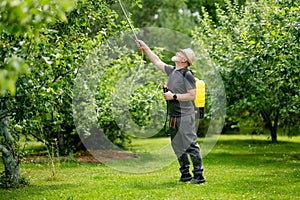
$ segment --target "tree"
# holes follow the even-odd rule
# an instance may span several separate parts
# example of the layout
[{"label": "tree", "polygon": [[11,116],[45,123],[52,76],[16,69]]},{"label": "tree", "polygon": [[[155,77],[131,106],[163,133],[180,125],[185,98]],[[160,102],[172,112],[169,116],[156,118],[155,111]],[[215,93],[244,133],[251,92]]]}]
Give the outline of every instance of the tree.
[{"label": "tree", "polygon": [[[23,105],[15,103],[15,98],[12,96],[16,94],[16,89],[15,85],[19,74],[27,74],[29,64],[26,60],[27,54],[27,47],[31,44],[37,41],[39,36],[43,29],[45,23],[53,23],[56,19],[59,20],[66,21],[65,12],[70,11],[73,7],[74,3],[67,1],[62,1],[58,3],[54,3],[49,1],[19,1],[15,2],[3,0],[1,3],[0,13],[1,11],[0,24],[1,47],[0,74],[0,92],[2,96],[0,100],[0,130],[1,142],[0,147],[5,168],[5,179],[8,179],[12,183],[17,185],[19,183],[20,177],[19,163],[15,147],[13,142],[13,138],[9,129],[9,121],[20,114],[18,111]],[[11,109],[12,105],[15,109]]]},{"label": "tree", "polygon": [[[1,142],[0,149],[3,155],[2,156],[5,169],[5,176],[11,181],[8,181],[17,184],[19,181],[20,175],[20,171],[19,164],[15,149],[13,143],[12,135],[10,133],[8,127],[8,123],[7,119],[1,119],[0,124],[0,136],[2,136],[3,137]],[[2,176],[1,179],[3,178]]]},{"label": "tree", "polygon": [[207,12],[201,20],[201,25],[195,30],[195,37],[206,47],[214,61],[217,63],[226,84],[226,93],[231,110],[237,110],[240,116],[251,115],[260,116],[266,127],[270,130],[272,141],[276,143],[278,126],[284,126],[284,123],[291,123],[298,119],[300,98],[299,87],[299,75],[300,71],[298,66],[299,60],[299,23],[300,19],[299,12],[299,5],[293,1],[266,1],[247,2],[245,6],[240,10],[238,6],[227,1],[225,10],[217,8],[217,25],[210,19]]},{"label": "tree", "polygon": [[[7,122],[0,127],[9,134],[1,134],[1,150],[6,157],[8,151],[15,160],[13,148],[5,148],[12,144],[10,134],[20,136],[21,135],[30,136],[43,143],[50,149],[57,148],[61,154],[67,154],[82,148],[79,136],[76,132],[72,114],[73,82],[80,67],[84,63],[89,52],[111,36],[127,28],[125,22],[116,23],[117,14],[107,6],[115,2],[109,1],[92,1],[80,0],[75,3],[68,0],[56,2],[50,1],[28,0],[14,4],[10,1],[3,1],[4,8],[1,7],[1,44],[5,47],[1,50],[0,75],[8,77],[0,81],[3,87],[1,88],[2,96],[0,100],[0,120]],[[12,171],[5,171],[10,177],[16,177]]]}]

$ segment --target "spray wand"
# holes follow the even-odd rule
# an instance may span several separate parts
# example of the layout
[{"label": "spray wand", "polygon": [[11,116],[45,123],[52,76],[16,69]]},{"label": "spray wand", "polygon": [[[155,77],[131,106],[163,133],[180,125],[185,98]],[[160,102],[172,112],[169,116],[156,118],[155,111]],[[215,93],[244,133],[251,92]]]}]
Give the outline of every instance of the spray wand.
[{"label": "spray wand", "polygon": [[[123,12],[129,24],[131,30],[136,41],[138,40],[137,36],[134,31],[133,27],[130,21],[124,8],[122,4],[121,0],[118,0],[118,1]],[[141,48],[140,49],[140,50],[143,54],[143,49]]]},{"label": "spray wand", "polygon": [[[167,106],[167,110],[166,117],[164,125],[164,130],[167,136],[170,136],[169,132],[166,130],[168,118],[168,114],[170,114],[168,112],[169,102],[170,101],[166,100]],[[162,84],[162,88],[164,93],[168,92],[169,91],[168,86],[163,83]]]}]

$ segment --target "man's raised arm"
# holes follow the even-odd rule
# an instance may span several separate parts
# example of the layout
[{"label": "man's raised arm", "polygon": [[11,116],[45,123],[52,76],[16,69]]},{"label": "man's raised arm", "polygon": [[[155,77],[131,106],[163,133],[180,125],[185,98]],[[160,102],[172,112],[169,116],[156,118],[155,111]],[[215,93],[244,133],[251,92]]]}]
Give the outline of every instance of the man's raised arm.
[{"label": "man's raised arm", "polygon": [[136,42],[139,48],[143,50],[146,54],[152,63],[156,66],[163,71],[165,71],[164,68],[166,64],[162,61],[161,60],[142,40],[137,40]]}]

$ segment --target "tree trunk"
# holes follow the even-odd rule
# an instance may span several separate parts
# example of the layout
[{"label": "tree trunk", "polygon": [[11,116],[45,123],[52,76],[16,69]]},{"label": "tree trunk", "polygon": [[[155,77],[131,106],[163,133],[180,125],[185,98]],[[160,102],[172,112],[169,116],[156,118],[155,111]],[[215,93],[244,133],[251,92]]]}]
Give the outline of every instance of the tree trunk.
[{"label": "tree trunk", "polygon": [[275,118],[273,122],[272,121],[271,117],[271,113],[272,112],[268,113],[267,112],[263,110],[261,113],[261,114],[266,125],[269,130],[270,130],[272,142],[275,143],[277,142],[277,131],[279,115],[279,108],[276,112]]},{"label": "tree trunk", "polygon": [[0,136],[3,136],[4,138],[2,142],[2,144],[0,144],[0,151],[2,152],[2,156],[3,162],[5,169],[5,174],[6,176],[11,178],[12,182],[17,183],[18,183],[20,176],[20,170],[16,156],[14,149],[14,147],[12,141],[12,137],[9,131],[8,126],[8,120],[4,118],[0,120]]},{"label": "tree trunk", "polygon": [[280,111],[281,110],[277,109],[275,117],[273,126],[271,132],[271,134],[272,142],[275,143],[277,142],[277,131],[279,116]]},{"label": "tree trunk", "polygon": [[270,129],[271,133],[271,138],[273,143],[276,143],[277,141],[277,131],[274,127]]}]

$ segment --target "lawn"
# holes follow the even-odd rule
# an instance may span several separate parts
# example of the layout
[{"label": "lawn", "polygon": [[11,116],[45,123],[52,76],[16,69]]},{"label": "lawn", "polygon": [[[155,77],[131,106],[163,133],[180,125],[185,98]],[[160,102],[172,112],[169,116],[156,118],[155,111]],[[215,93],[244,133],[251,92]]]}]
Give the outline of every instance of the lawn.
[{"label": "lawn", "polygon": [[[24,188],[12,189],[0,189],[0,199],[28,199],[32,200],[51,199],[107,199],[149,199],[153,200],[160,199],[180,200],[187,199],[300,199],[300,137],[289,138],[285,137],[279,137],[279,144],[268,143],[266,136],[230,136],[222,135],[213,149],[204,159],[205,175],[207,182],[200,185],[191,185],[178,182],[179,176],[177,160],[169,161],[168,165],[162,166],[158,169],[147,173],[131,173],[113,169],[110,165],[97,163],[67,162],[56,162],[57,177],[51,178],[51,168],[48,162],[30,162],[21,165],[21,174],[30,180],[30,185]],[[158,147],[162,147],[170,143],[168,138],[160,138],[156,139],[145,139],[135,140],[130,150],[137,153],[150,154]],[[124,163],[130,165],[128,158]],[[4,167],[1,163],[0,170]]]}]

